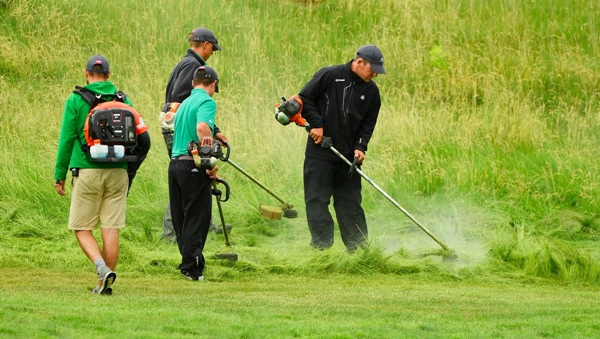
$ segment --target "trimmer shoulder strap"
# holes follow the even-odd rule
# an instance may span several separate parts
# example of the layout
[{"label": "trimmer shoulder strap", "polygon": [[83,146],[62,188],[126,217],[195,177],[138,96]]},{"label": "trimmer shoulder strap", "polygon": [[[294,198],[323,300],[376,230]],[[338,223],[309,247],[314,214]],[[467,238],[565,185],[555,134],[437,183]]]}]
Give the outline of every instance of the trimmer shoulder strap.
[{"label": "trimmer shoulder strap", "polygon": [[72,92],[78,94],[90,105],[90,110],[96,106],[101,102],[112,100],[115,100],[121,102],[125,102],[126,97],[127,97],[125,93],[121,91],[118,91],[114,94],[98,94],[80,86],[75,86],[75,90]]},{"label": "trimmer shoulder strap", "polygon": [[83,98],[85,102],[89,104],[91,108],[95,107],[99,102],[102,95],[98,95],[91,91],[87,89],[83,88],[79,86],[76,86],[74,91],[72,92],[79,95]]}]

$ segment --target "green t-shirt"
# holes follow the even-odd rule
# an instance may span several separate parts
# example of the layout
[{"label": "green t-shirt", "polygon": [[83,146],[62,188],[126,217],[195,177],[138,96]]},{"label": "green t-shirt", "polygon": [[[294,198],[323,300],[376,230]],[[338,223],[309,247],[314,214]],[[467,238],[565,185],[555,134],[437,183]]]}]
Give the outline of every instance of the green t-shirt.
[{"label": "green t-shirt", "polygon": [[178,110],[175,118],[172,151],[172,156],[175,157],[184,155],[188,155],[187,147],[190,141],[199,142],[196,127],[198,123],[205,123],[211,128],[211,133],[214,137],[214,128],[217,106],[215,101],[208,94],[205,90],[198,88],[194,88],[189,97],[184,100]]},{"label": "green t-shirt", "polygon": [[[79,94],[71,93],[67,99],[65,105],[62,122],[55,168],[54,178],[57,180],[62,180],[66,179],[66,174],[69,168],[127,168],[127,162],[92,162],[88,161],[84,152],[82,151],[81,146],[86,144],[84,133],[84,127],[87,116],[90,110],[90,105]],[[117,90],[115,86],[110,82],[106,81],[99,81],[87,85],[83,87],[97,94],[105,95],[116,94]],[[133,107],[132,103],[127,96],[125,103]]]}]

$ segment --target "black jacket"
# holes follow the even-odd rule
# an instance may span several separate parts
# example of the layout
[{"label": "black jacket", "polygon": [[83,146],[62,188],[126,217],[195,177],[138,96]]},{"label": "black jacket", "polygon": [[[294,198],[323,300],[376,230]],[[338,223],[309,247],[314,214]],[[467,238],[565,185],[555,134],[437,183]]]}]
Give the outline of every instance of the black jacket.
[{"label": "black jacket", "polygon": [[[352,61],[345,64],[330,66],[320,69],[299,93],[304,105],[302,115],[313,129],[323,127],[324,131],[324,137],[330,137],[335,148],[352,162],[355,148],[366,153],[368,143],[375,128],[381,104],[380,96],[378,87],[374,81],[366,82],[350,69]],[[314,143],[313,139],[309,135],[306,150],[306,156],[341,161],[333,152]]]},{"label": "black jacket", "polygon": [[[192,49],[188,49],[183,59],[175,66],[169,78],[166,90],[165,107],[167,107],[166,104],[173,102],[178,102],[180,103],[188,97],[189,97],[193,88],[192,81],[194,77],[194,73],[198,67],[206,65],[206,62],[197,54]],[[215,134],[221,131],[215,124],[214,134]],[[163,129],[163,133],[171,133],[167,130]]]},{"label": "black jacket", "polygon": [[191,49],[188,49],[186,54],[183,59],[179,62],[173,70],[169,78],[166,90],[166,96],[165,103],[178,102],[180,103],[189,96],[193,88],[192,83],[195,70],[199,67],[206,64],[204,60]]}]

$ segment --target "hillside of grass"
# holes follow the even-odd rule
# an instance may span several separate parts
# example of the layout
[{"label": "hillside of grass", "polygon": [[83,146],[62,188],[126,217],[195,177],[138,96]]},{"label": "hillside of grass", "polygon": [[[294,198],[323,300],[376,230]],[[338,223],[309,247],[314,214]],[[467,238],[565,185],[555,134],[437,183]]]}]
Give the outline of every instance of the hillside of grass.
[{"label": "hillside of grass", "polygon": [[[224,248],[222,235],[210,234],[207,254],[236,250],[241,261],[231,264],[208,260],[207,276],[231,281],[250,272],[302,276],[385,274],[426,276],[434,280],[515,280],[525,282],[548,280],[562,284],[597,284],[600,280],[600,147],[600,59],[600,4],[594,1],[557,0],[539,1],[484,1],[462,0],[428,1],[363,0],[299,1],[172,1],[93,3],[64,0],[0,0],[0,217],[0,267],[14,269],[45,268],[58,271],[91,271],[90,265],[67,228],[69,198],[56,195],[52,178],[64,101],[76,85],[84,85],[83,68],[88,57],[99,52],[111,61],[112,81],[129,95],[149,126],[153,144],[128,197],[127,228],[123,231],[119,270],[137,274],[176,274],[177,248],[161,239],[162,217],[168,199],[166,150],[157,120],[169,72],[185,53],[187,33],[202,25],[215,32],[223,49],[208,61],[220,74],[217,123],[232,143],[231,159],[299,210],[298,219],[269,220],[258,215],[258,204],[278,205],[278,201],[225,162],[218,173],[232,185],[231,200],[223,204],[224,219],[233,225],[232,248]],[[375,78],[383,96],[380,116],[362,171],[458,255],[455,262],[439,257],[440,246],[367,182],[363,180],[363,203],[369,225],[371,247],[354,255],[346,254],[337,231],[333,249],[323,252],[310,251],[302,191],[302,166],[306,134],[300,127],[279,125],[273,116],[273,106],[283,96],[295,95],[320,67],[349,61],[361,44],[374,43],[384,52],[387,74]]]}]

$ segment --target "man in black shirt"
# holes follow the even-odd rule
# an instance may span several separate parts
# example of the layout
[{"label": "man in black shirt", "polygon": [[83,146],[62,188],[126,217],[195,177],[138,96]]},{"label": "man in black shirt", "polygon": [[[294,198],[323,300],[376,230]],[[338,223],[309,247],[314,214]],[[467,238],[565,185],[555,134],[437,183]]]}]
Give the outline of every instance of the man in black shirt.
[{"label": "man in black shirt", "polygon": [[[173,105],[178,105],[190,95],[193,88],[192,83],[194,76],[194,72],[201,66],[206,65],[206,61],[212,56],[213,52],[222,50],[215,35],[208,29],[200,26],[189,33],[188,38],[189,48],[181,61],[174,68],[169,78],[166,89],[165,98],[165,105],[161,113],[161,121],[162,133],[164,137],[169,157],[171,157],[173,138],[173,124],[165,123],[163,119]],[[167,239],[171,241],[175,241],[175,235],[171,218],[171,212],[168,204],[163,219],[163,238]],[[214,138],[224,143],[227,143],[227,139],[216,125],[214,132]]]},{"label": "man in black shirt", "polygon": [[353,60],[343,64],[325,67],[319,70],[298,94],[304,105],[302,115],[311,126],[306,148],[304,167],[304,190],[308,224],[312,239],[310,244],[315,248],[324,249],[333,246],[334,222],[328,208],[332,195],[333,203],[342,239],[348,251],[353,252],[358,248],[365,246],[368,238],[368,232],[365,215],[361,205],[361,175],[349,175],[349,166],[334,153],[320,145],[324,137],[330,138],[335,148],[351,162],[357,157],[359,167],[365,157],[365,153],[376,124],[381,104],[380,96],[378,87],[372,79],[379,74],[385,74],[382,51],[374,45],[366,45],[359,48]]}]

